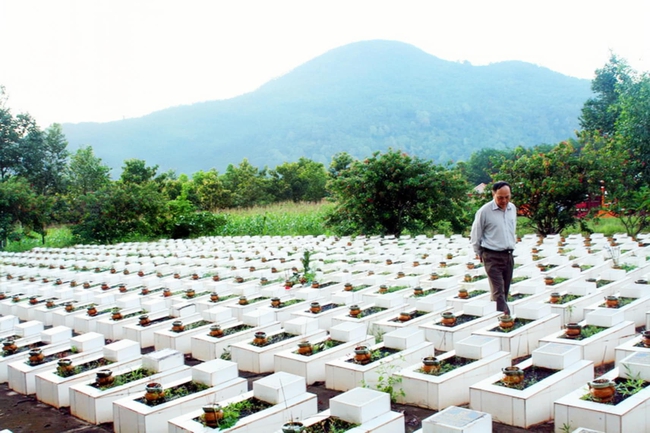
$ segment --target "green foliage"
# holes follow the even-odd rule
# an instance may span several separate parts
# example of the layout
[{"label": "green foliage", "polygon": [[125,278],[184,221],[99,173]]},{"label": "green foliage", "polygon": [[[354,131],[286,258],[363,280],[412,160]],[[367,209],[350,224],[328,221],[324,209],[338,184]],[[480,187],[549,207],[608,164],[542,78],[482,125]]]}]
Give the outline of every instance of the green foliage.
[{"label": "green foliage", "polygon": [[89,193],[94,192],[106,186],[110,183],[110,168],[102,163],[101,158],[96,157],[91,146],[86,146],[78,149],[71,157],[67,172],[66,180],[69,194],[73,197],[82,196]]},{"label": "green foliage", "polygon": [[327,218],[326,224],[341,234],[377,234],[398,236],[404,232],[419,233],[442,221],[448,221],[456,231],[462,231],[467,225],[467,216],[464,211],[468,187],[458,172],[437,166],[430,162],[390,149],[385,155],[375,151],[372,157],[361,161],[353,161],[348,169],[341,172],[329,184],[336,205]]},{"label": "green foliage", "polygon": [[83,243],[102,243],[107,244],[156,236],[160,234],[160,226],[165,203],[162,195],[153,183],[142,184],[132,183],[115,183],[96,192],[82,196],[79,200],[83,210],[82,220],[72,229],[75,236]]},{"label": "green foliage", "polygon": [[584,201],[589,192],[588,175],[589,162],[578,153],[572,143],[562,142],[547,152],[543,152],[534,150],[529,152],[521,148],[516,151],[514,161],[504,161],[500,167],[500,173],[501,179],[509,181],[512,186],[513,200],[517,205],[520,213],[528,218],[539,235],[556,234],[575,224],[577,219],[575,209],[577,204]]},{"label": "green foliage", "polygon": [[324,168],[323,164],[315,162],[303,157],[301,157],[297,162],[291,163],[286,162],[269,171],[270,178],[270,192],[277,201],[291,201],[295,202],[304,201],[319,202],[326,194],[325,186],[327,179],[327,173]]},{"label": "green foliage", "polygon": [[587,100],[582,109],[582,115],[580,118],[580,124],[583,130],[593,132],[597,131],[600,135],[612,135],[615,131],[617,121],[621,111],[619,104],[620,97],[625,87],[630,83],[632,71],[625,60],[619,58],[612,53],[608,62],[603,68],[595,70],[595,77],[592,81],[591,88],[596,96]]},{"label": "green foliage", "polygon": [[[377,382],[374,388],[379,391],[387,393],[390,395],[391,402],[395,403],[399,397],[405,397],[405,391],[400,385],[404,379],[400,376],[396,376],[392,373],[402,367],[396,364],[392,364],[388,362],[385,362],[380,364],[380,365],[376,370],[378,374],[377,378]],[[361,387],[368,388],[372,387],[364,380],[362,380]],[[402,356],[400,356],[400,361],[404,362],[405,358]]]},{"label": "green foliage", "polygon": [[134,159],[128,159],[124,161],[123,170],[120,179],[120,181],[126,184],[131,183],[140,184],[144,184],[154,179],[158,168],[158,166],[146,167],[146,163],[144,160]]}]

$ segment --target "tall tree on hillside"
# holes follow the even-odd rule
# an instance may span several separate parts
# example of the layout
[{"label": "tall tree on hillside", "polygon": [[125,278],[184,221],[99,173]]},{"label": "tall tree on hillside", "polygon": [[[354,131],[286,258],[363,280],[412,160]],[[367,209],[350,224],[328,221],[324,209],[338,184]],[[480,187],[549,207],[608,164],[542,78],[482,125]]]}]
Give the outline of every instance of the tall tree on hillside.
[{"label": "tall tree on hillside", "polygon": [[588,131],[597,131],[601,134],[606,135],[610,135],[614,133],[616,128],[616,123],[620,114],[621,110],[619,103],[621,94],[625,93],[626,89],[632,81],[633,72],[625,60],[618,57],[612,53],[608,62],[603,68],[596,70],[595,77],[592,81],[591,87],[596,96],[587,100],[582,109],[582,114],[579,120],[582,129]]},{"label": "tall tree on hillside", "polygon": [[272,200],[267,191],[268,182],[266,178],[266,169],[261,170],[251,165],[248,159],[244,158],[239,166],[229,165],[222,177],[224,187],[231,192],[231,201],[229,206],[236,207],[249,207],[257,205],[269,204]]},{"label": "tall tree on hillside", "polygon": [[30,159],[31,155],[23,154],[21,147],[21,142],[31,134],[30,138],[30,142],[34,141],[39,131],[35,122],[29,114],[20,114],[16,116],[12,115],[11,111],[7,106],[7,98],[4,86],[0,86],[0,181],[6,180],[10,177],[24,171],[23,163],[25,158]]},{"label": "tall tree on hillside", "polygon": [[464,230],[467,226],[469,217],[465,211],[467,199],[468,186],[459,172],[435,165],[431,162],[390,149],[387,153],[375,152],[372,157],[362,161],[354,160],[347,169],[342,171],[327,184],[336,205],[327,219],[327,224],[341,234],[377,234],[398,236],[407,231],[420,234],[426,230],[433,230],[443,225],[456,232]]},{"label": "tall tree on hillside", "polygon": [[290,163],[286,162],[272,170],[269,173],[271,180],[271,190],[277,201],[309,201],[316,202],[325,197],[326,193],[325,185],[327,180],[327,173],[323,165],[307,158],[302,157],[296,162]]},{"label": "tall tree on hillside", "polygon": [[143,184],[153,180],[156,176],[156,173],[158,169],[158,165],[151,167],[147,167],[145,160],[133,159],[128,159],[124,161],[123,170],[120,178],[120,182],[127,183]]},{"label": "tall tree on hillside", "polygon": [[21,161],[18,174],[28,179],[37,193],[51,195],[64,192],[64,175],[68,158],[67,143],[60,124],[53,124],[44,132],[37,128],[35,123],[28,133],[20,142],[19,147],[21,155]]},{"label": "tall tree on hillside", "polygon": [[91,146],[87,146],[78,149],[71,157],[66,176],[66,183],[68,188],[68,192],[73,196],[81,196],[98,190],[106,186],[110,183],[110,168],[102,163],[101,158],[95,156]]},{"label": "tall tree on hillside", "polygon": [[201,210],[212,211],[226,207],[230,197],[230,191],[226,190],[220,177],[216,169],[212,169],[207,172],[200,171],[193,174],[192,179],[194,186],[195,194],[198,202],[198,206]]},{"label": "tall tree on hillside", "polygon": [[620,102],[620,114],[616,124],[618,139],[630,153],[634,157],[629,160],[627,169],[635,172],[643,178],[645,185],[650,186],[650,75],[645,74],[626,87],[626,92],[622,96]]},{"label": "tall tree on hillside", "polygon": [[51,203],[46,197],[37,195],[24,178],[14,176],[3,182],[0,182],[0,250],[6,246],[7,240],[18,224],[22,229],[22,233],[28,233],[33,230],[41,235],[44,242],[45,226],[48,222],[49,210]]},{"label": "tall tree on hillside", "polygon": [[471,185],[475,186],[484,183],[486,184],[492,181],[492,176],[497,170],[497,166],[500,160],[504,158],[508,159],[512,157],[513,150],[501,150],[486,148],[473,153],[467,161],[458,163],[459,169],[464,173]]}]

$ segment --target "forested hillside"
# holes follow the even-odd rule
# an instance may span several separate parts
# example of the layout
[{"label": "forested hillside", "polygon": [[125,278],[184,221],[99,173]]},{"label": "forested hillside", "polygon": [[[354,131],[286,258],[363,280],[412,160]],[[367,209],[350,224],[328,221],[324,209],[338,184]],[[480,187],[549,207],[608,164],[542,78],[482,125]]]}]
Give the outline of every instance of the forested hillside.
[{"label": "forested hillside", "polygon": [[529,147],[544,143],[552,144],[574,136],[582,106],[591,95],[590,81],[568,77],[544,68],[521,62],[506,62],[484,66],[444,61],[407,44],[389,41],[368,41],[351,44],[331,51],[264,85],[255,91],[235,98],[170,108],[140,118],[104,123],[63,124],[63,130],[72,150],[89,144],[117,176],[125,159],[136,158],[158,165],[160,171],[172,170],[190,175],[197,171],[215,168],[221,172],[230,164],[238,164],[246,157],[253,166],[272,168],[287,161],[295,161],[302,156],[327,165],[336,152],[345,151],[357,159],[391,147],[440,163],[467,159],[474,152],[483,148],[507,149],[521,145]]}]

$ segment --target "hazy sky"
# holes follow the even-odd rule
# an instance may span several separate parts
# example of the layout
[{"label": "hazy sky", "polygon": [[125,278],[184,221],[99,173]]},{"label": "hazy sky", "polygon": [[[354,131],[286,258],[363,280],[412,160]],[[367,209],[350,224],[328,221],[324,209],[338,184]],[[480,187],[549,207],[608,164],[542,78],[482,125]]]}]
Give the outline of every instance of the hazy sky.
[{"label": "hazy sky", "polygon": [[361,40],[384,39],[406,42],[445,60],[468,61],[476,65],[509,60],[520,60],[544,66],[564,74],[589,79],[607,62],[611,49],[638,71],[650,71],[650,0],[601,1],[597,0],[429,0],[312,1],[306,0],[186,0],[180,1],[157,0],[0,0],[0,40],[2,44],[0,67],[0,85],[5,85],[12,113],[29,112],[43,128],[55,122],[107,121],[141,116],[160,109],[202,101],[228,98],[247,92],[336,47]]}]

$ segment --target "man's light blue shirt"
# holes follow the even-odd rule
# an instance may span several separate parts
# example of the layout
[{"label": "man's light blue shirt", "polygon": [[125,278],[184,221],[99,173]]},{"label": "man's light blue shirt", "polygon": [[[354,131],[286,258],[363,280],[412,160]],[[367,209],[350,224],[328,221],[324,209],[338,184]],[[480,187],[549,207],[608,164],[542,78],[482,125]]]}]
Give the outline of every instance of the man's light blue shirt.
[{"label": "man's light blue shirt", "polygon": [[475,216],[470,235],[470,242],[475,253],[480,255],[482,248],[496,251],[513,250],[516,245],[516,230],[517,210],[515,205],[511,203],[508,204],[505,210],[500,209],[494,199],[481,207]]}]

